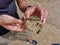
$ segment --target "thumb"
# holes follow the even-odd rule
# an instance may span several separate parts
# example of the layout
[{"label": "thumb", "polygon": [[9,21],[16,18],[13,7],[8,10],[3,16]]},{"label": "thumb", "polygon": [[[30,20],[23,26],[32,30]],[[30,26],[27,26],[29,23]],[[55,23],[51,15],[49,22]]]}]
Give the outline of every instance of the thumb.
[{"label": "thumb", "polygon": [[35,7],[30,7],[32,8],[28,8],[25,13],[26,18],[28,18],[32,15],[35,10]]}]

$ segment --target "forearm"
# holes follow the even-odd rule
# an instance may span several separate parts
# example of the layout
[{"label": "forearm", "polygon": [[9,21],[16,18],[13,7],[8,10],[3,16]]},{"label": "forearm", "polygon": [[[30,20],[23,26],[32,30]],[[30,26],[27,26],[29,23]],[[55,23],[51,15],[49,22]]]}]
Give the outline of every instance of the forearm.
[{"label": "forearm", "polygon": [[26,1],[24,0],[17,0],[17,3],[19,7],[22,12],[25,12],[26,8],[28,5]]}]

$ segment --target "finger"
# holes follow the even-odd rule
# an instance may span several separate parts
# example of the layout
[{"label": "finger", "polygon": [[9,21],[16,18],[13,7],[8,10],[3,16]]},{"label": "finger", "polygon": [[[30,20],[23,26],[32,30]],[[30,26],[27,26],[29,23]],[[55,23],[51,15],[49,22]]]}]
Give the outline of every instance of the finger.
[{"label": "finger", "polygon": [[9,25],[4,25],[6,24],[0,26],[4,26],[3,27],[8,30],[11,30],[11,26]]},{"label": "finger", "polygon": [[[10,25],[21,24],[22,22],[22,20],[20,19],[13,19],[10,24]],[[9,24],[8,23],[8,25],[9,25]]]},{"label": "finger", "polygon": [[24,22],[20,19],[19,19],[17,24],[20,24]]},{"label": "finger", "polygon": [[6,24],[8,24],[11,23],[9,24],[19,23],[18,19],[15,18],[11,16],[6,17],[10,19],[10,20],[7,21],[10,22]]},{"label": "finger", "polygon": [[13,19],[12,19],[11,23],[17,23],[22,22],[15,18]]},{"label": "finger", "polygon": [[17,31],[15,32],[23,31],[23,29],[21,29],[21,28],[17,26],[7,25],[2,25],[4,28],[12,32],[13,32]]},{"label": "finger", "polygon": [[41,21],[43,20],[44,12],[44,10],[41,5],[37,5],[37,7],[40,11],[40,15]]},{"label": "finger", "polygon": [[44,10],[44,14],[45,13],[43,17],[43,23],[45,23],[47,18],[48,12],[47,10]]},{"label": "finger", "polygon": [[15,32],[20,32],[24,30],[17,26],[14,26],[12,31],[14,32],[17,31]]},{"label": "finger", "polygon": [[26,18],[29,18],[35,10],[35,7],[30,7],[32,8],[27,9],[25,13]]},{"label": "finger", "polygon": [[18,19],[15,18],[11,16],[7,16],[5,17],[9,19],[5,19],[7,20],[7,24],[10,23],[18,23]]},{"label": "finger", "polygon": [[18,24],[14,26],[8,26],[10,27],[12,32],[19,32],[24,30],[22,29],[21,29],[19,24]]}]

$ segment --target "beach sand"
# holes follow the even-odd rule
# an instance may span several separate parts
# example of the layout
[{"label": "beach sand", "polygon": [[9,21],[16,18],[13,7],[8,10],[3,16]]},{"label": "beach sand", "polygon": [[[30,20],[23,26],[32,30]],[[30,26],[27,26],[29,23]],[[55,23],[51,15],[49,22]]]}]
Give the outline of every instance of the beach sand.
[{"label": "beach sand", "polygon": [[[38,4],[43,6],[42,7],[48,10],[48,15],[46,23],[44,24],[44,28],[43,29],[40,33],[39,35],[38,35],[34,33],[34,35],[32,35],[32,38],[36,40],[37,40],[38,44],[39,45],[51,45],[55,43],[60,43],[60,0],[27,0],[28,3],[32,5]],[[5,35],[0,37],[0,45],[33,45],[31,44],[30,44],[25,41],[20,40],[14,37],[11,33],[9,33],[5,34]],[[20,12],[18,8],[18,12],[20,17],[23,16],[23,12],[22,14],[21,11]]]}]

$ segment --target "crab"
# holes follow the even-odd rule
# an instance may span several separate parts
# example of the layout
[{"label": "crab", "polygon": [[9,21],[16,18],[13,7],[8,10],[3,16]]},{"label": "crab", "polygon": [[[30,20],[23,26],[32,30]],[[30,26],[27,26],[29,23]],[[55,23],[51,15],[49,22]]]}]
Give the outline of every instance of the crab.
[{"label": "crab", "polygon": [[[41,22],[40,18],[32,16],[31,18],[27,19],[22,18],[22,21],[24,21],[23,25],[25,25],[25,30],[23,32],[15,32],[13,33],[15,37],[20,38],[22,39],[22,37],[25,37],[23,38],[23,41],[24,39],[27,39],[26,36],[29,37],[30,34],[32,35],[31,32],[36,32],[37,34],[39,34],[39,32],[43,29],[43,23]],[[27,34],[25,35],[25,34]],[[29,33],[30,33],[30,34]]]},{"label": "crab", "polygon": [[43,24],[40,19],[40,18],[33,16],[30,17],[32,18],[26,19],[25,24],[28,30],[29,28],[30,31],[34,31],[37,32],[38,35],[39,33],[43,28]]}]

